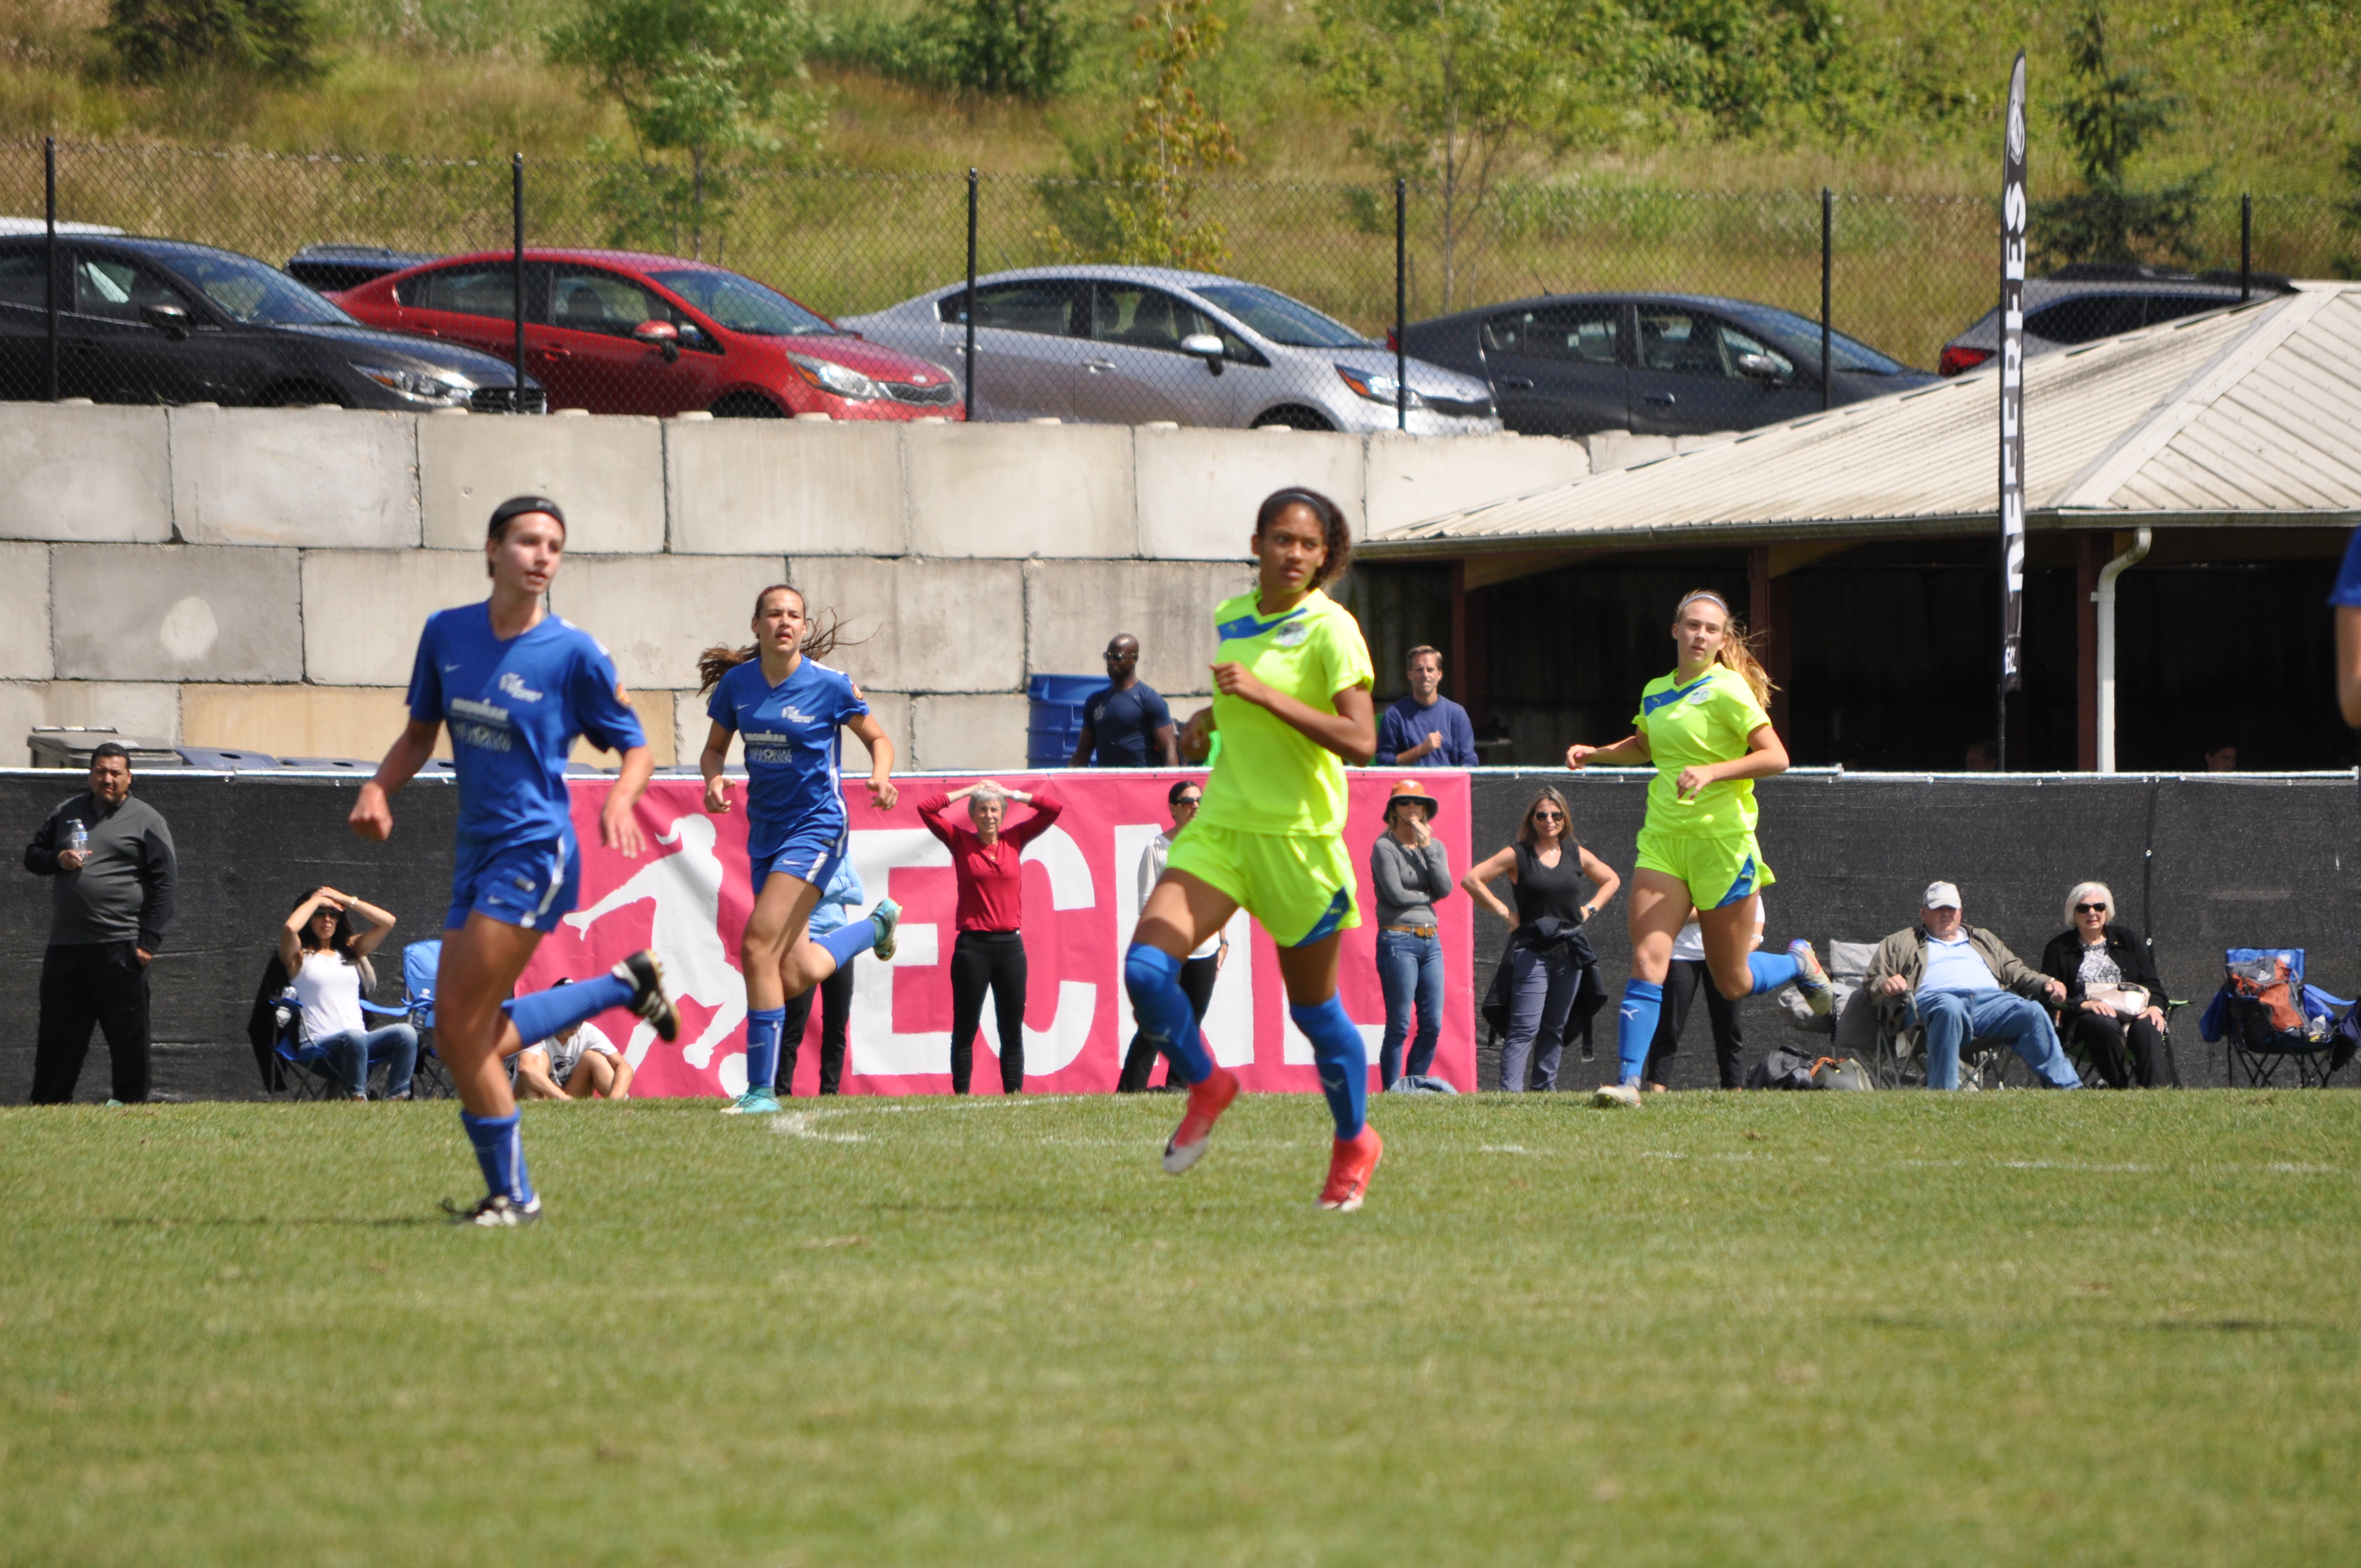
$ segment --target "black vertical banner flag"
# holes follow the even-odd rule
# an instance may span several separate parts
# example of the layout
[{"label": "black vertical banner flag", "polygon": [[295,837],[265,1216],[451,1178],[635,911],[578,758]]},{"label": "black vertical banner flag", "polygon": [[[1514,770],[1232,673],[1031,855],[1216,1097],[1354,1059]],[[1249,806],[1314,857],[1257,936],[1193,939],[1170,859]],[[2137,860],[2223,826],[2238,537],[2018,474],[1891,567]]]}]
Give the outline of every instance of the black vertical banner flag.
[{"label": "black vertical banner flag", "polygon": [[2012,71],[2006,110],[2002,212],[2004,227],[2000,300],[2000,400],[1999,510],[2003,559],[2002,661],[2000,693],[2001,756],[2006,756],[2006,694],[2022,689],[2022,626],[2026,517],[2023,412],[2024,370],[2023,344],[2027,216],[2026,93],[2026,55],[2019,50]]}]

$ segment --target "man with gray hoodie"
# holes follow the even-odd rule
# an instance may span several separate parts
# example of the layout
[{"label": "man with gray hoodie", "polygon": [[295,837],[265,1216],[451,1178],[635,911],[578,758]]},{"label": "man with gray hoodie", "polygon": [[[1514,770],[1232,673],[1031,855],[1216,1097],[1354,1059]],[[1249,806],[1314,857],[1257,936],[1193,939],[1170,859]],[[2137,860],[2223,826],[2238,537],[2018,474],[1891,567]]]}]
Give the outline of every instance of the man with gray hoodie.
[{"label": "man with gray hoodie", "polygon": [[177,863],[170,829],[157,810],[131,797],[129,755],[122,745],[109,740],[93,751],[88,792],[62,803],[45,821],[25,850],[24,864],[33,874],[52,877],[52,924],[40,979],[40,1011],[31,1103],[65,1103],[71,1100],[95,1024],[105,1033],[112,1064],[112,1102],[135,1103],[148,1099],[150,1080],[149,997],[147,967],[162,943],[173,914]]}]

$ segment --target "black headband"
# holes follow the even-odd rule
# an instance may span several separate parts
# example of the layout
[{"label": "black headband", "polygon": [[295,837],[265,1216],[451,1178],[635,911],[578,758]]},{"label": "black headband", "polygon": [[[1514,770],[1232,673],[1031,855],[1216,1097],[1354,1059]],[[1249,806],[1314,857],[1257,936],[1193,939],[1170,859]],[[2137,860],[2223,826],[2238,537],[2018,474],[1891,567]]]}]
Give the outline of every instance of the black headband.
[{"label": "black headband", "polygon": [[502,502],[491,513],[488,530],[488,539],[497,539],[501,535],[507,523],[521,516],[534,513],[546,514],[557,521],[563,530],[567,526],[565,515],[556,502],[544,497],[528,495],[514,497]]}]

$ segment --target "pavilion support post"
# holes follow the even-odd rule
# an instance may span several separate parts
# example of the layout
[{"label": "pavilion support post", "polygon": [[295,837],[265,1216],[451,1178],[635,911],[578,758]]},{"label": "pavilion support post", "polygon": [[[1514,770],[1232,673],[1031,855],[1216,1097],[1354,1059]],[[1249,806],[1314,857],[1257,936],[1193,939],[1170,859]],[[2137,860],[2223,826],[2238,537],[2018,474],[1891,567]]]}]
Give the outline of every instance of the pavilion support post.
[{"label": "pavilion support post", "polygon": [[1770,708],[1773,723],[1784,740],[1788,740],[1789,711],[1788,689],[1792,667],[1791,625],[1791,578],[1785,574],[1774,575],[1769,545],[1752,546],[1748,554],[1749,590],[1748,629],[1762,638],[1757,646],[1764,666],[1775,686]]},{"label": "pavilion support post", "polygon": [[1485,618],[1484,590],[1466,588],[1465,561],[1454,561],[1451,565],[1451,636],[1450,663],[1446,674],[1447,689],[1468,712],[1471,723],[1480,729],[1489,719],[1488,684],[1488,629]]},{"label": "pavilion support post", "polygon": [[2094,773],[2098,767],[2099,700],[2098,688],[2098,613],[2095,597],[2101,572],[2110,556],[2110,535],[2093,531],[2077,536],[2075,606],[2077,625],[2077,770]]}]

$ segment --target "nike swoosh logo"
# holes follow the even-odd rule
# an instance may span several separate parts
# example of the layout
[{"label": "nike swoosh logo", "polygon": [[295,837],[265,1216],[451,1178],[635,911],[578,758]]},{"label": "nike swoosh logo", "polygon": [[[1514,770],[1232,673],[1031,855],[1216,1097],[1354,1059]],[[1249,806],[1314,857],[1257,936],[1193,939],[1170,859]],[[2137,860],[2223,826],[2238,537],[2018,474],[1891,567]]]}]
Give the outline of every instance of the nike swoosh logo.
[{"label": "nike swoosh logo", "polygon": [[459,663],[442,664],[443,673],[447,674],[456,673],[464,666]]}]

